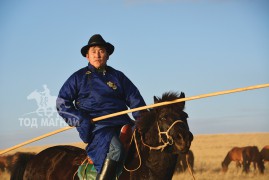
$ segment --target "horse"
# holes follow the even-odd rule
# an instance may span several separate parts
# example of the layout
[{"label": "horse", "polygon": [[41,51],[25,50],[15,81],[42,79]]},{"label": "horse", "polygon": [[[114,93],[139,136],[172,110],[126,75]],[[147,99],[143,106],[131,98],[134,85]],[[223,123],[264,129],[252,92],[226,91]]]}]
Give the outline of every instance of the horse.
[{"label": "horse", "polygon": [[14,165],[17,160],[20,159],[20,161],[24,161],[24,159],[27,159],[33,156],[34,156],[35,153],[19,152],[14,153],[16,154],[12,154],[4,156],[0,156],[0,175],[3,172],[12,173],[12,172],[14,169]]},{"label": "horse", "polygon": [[78,168],[80,166],[87,156],[85,150],[78,147],[67,145],[59,145],[57,146],[53,146],[45,149],[27,160],[23,160],[19,159],[14,163],[14,169],[11,173],[11,180],[26,179],[33,179],[46,180],[51,179],[55,180],[68,179],[72,179],[74,175],[74,179],[79,179],[75,175]]},{"label": "horse", "polygon": [[227,172],[228,168],[228,164],[229,165],[231,161],[235,161],[237,167],[241,167],[242,164],[243,166],[243,172],[248,173],[251,162],[253,162],[254,168],[256,171],[256,165],[258,165],[258,168],[261,174],[265,173],[264,172],[264,164],[263,164],[261,156],[257,146],[247,146],[245,147],[235,147],[230,150],[227,154],[225,158],[221,164],[222,166],[222,170],[223,172]]},{"label": "horse", "polygon": [[253,162],[254,168],[256,171],[256,166],[258,166],[259,171],[262,175],[264,173],[264,169],[265,169],[264,163],[262,159],[261,152],[260,154],[259,150],[257,146],[252,146],[252,150],[250,151],[245,152],[247,153],[247,154],[250,158],[250,163]]},{"label": "horse", "polygon": [[0,176],[3,172],[7,171],[6,172],[10,173],[11,165],[10,167],[12,156],[13,155],[8,155],[6,156],[0,156]]},{"label": "horse", "polygon": [[192,151],[193,150],[189,150],[189,152],[185,154],[182,154],[180,153],[177,158],[177,162],[176,166],[175,171],[174,173],[178,173],[185,172],[187,170],[188,166],[188,163],[191,169],[191,171],[193,171],[194,165],[194,155]]},{"label": "horse", "polygon": [[[130,143],[129,150],[122,173],[118,179],[129,179],[133,180],[137,179],[141,180],[152,179],[157,180],[172,179],[173,174],[176,164],[178,153],[188,153],[193,137],[193,136],[189,129],[187,121],[188,115],[184,112],[185,102],[180,102],[169,105],[160,107],[143,112],[140,119],[136,121],[136,127],[132,135]],[[72,146],[55,146],[46,149],[37,154],[29,161],[22,164],[25,168],[24,172],[19,171],[19,167],[13,173],[12,177],[27,179],[37,179],[41,180],[50,179],[79,179],[76,175],[78,168],[87,158],[85,150]],[[173,92],[163,93],[162,98],[154,97],[154,103],[169,101],[185,97],[184,93],[179,94]]]},{"label": "horse", "polygon": [[264,146],[260,152],[262,159],[264,163],[267,162],[269,162],[269,145],[265,145],[267,146]]},{"label": "horse", "polygon": [[[188,153],[193,137],[189,129],[187,121],[188,115],[184,112],[185,102],[178,103],[156,108],[144,114],[140,120],[136,121],[136,126],[138,130],[134,134],[134,141],[131,145],[130,149],[136,152],[128,153],[126,160],[125,169],[119,179],[146,180],[150,179],[161,180],[165,179],[168,180],[172,178],[176,166],[177,156],[181,153]],[[161,98],[154,96],[154,103],[158,103],[167,101],[171,101],[180,98],[184,98],[185,94],[181,92],[180,94],[169,92],[163,94]]]}]

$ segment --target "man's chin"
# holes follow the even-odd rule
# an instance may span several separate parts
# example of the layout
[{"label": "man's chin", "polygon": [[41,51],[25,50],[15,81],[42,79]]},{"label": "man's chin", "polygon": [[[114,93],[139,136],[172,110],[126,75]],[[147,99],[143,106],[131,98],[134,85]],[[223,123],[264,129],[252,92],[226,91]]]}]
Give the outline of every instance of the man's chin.
[{"label": "man's chin", "polygon": [[104,65],[98,62],[96,63],[91,64],[97,69],[104,67]]}]

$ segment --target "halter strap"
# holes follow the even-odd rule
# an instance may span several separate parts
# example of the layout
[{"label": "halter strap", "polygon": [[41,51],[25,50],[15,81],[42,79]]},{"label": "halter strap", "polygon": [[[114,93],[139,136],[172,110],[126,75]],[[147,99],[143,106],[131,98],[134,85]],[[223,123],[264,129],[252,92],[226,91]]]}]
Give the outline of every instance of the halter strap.
[{"label": "halter strap", "polygon": [[[158,121],[157,123],[159,139],[159,141],[163,143],[163,145],[158,146],[154,147],[146,144],[146,142],[145,144],[141,135],[141,141],[143,145],[147,147],[151,150],[157,150],[161,149],[161,151],[168,145],[172,145],[173,143],[173,139],[168,134],[172,127],[177,123],[183,123],[185,122],[181,120],[177,120],[166,130],[168,131],[161,132],[159,126]],[[138,129],[135,129],[133,133],[132,138],[130,142],[130,145],[134,139],[136,149],[137,151],[139,160],[139,164],[137,168],[133,169],[127,169],[125,165],[124,164],[124,169],[129,172],[133,172],[137,170],[141,167],[141,163],[142,161],[140,153],[136,139],[136,135],[135,137],[136,131]],[[195,180],[195,178],[193,174],[192,170],[189,164],[189,155],[186,155],[186,159],[189,172],[193,179],[194,180]],[[161,134],[166,134],[168,141],[171,138],[172,142],[172,144],[170,143],[168,142],[170,141],[164,142],[162,138],[161,139]]]},{"label": "halter strap", "polygon": [[[159,142],[161,142],[164,144],[157,146],[151,146],[145,143],[143,140],[142,135],[141,137],[141,141],[143,145],[147,147],[151,150],[159,150],[163,151],[166,146],[174,144],[173,143],[173,139],[169,134],[169,132],[174,125],[178,123],[183,123],[185,122],[181,120],[177,120],[166,130],[168,131],[165,131],[161,132],[160,129],[158,122],[157,121],[158,132],[159,138]],[[162,139],[161,134],[165,134],[167,138],[167,141],[166,142]],[[168,141],[171,140],[171,142]]]}]

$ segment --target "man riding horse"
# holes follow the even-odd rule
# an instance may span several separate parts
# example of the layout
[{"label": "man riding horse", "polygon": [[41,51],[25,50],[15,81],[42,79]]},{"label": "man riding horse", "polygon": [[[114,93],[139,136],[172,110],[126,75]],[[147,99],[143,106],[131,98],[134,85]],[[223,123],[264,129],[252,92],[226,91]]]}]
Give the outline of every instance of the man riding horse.
[{"label": "man riding horse", "polygon": [[[103,120],[92,124],[91,119],[105,115],[125,110],[129,108],[135,108],[145,106],[145,103],[137,87],[121,72],[107,65],[107,61],[114,50],[114,46],[103,39],[101,35],[96,34],[89,39],[88,44],[81,49],[81,54],[89,61],[88,65],[72,74],[63,85],[59,92],[57,100],[57,111],[70,126],[75,126],[83,142],[88,143],[86,148],[87,154],[93,161],[98,174],[96,179],[114,179],[120,174],[125,156],[123,146],[119,139],[119,135],[121,127],[126,124],[134,125],[133,121],[127,114]],[[139,118],[141,112],[135,112],[132,114],[135,119]]]}]

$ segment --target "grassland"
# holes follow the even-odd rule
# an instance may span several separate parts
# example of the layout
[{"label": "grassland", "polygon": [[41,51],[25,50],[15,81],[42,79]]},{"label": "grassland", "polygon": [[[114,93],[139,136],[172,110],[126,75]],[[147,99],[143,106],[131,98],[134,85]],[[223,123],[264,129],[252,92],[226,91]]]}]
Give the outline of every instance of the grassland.
[{"label": "grassland", "polygon": [[[249,174],[242,173],[242,169],[237,169],[234,162],[231,163],[227,172],[223,173],[221,170],[221,163],[224,159],[228,151],[233,147],[238,146],[242,146],[255,145],[261,150],[265,145],[269,145],[269,133],[254,133],[250,134],[229,134],[207,135],[196,135],[192,144],[191,148],[194,154],[194,171],[195,171],[194,175],[197,180],[251,180],[255,179],[260,180],[269,180],[269,164],[265,164],[265,171],[264,175],[259,174],[259,172],[254,170],[252,165],[251,165]],[[188,180],[192,179],[192,177],[187,170],[187,172],[180,174],[174,175],[173,180]]]},{"label": "grassland", "polygon": [[[266,145],[269,145],[269,133],[251,133],[247,134],[246,133],[242,134],[226,134],[204,135],[195,135],[191,148],[194,154],[194,175],[197,180],[251,180],[255,179],[260,180],[269,180],[269,164],[265,164],[265,172],[262,176],[257,170],[255,172],[251,164],[251,169],[249,174],[242,173],[242,169],[237,169],[233,161],[229,166],[228,173],[223,173],[221,170],[221,163],[230,149],[235,146],[241,146],[256,145],[260,149]],[[53,145],[47,145],[45,146],[32,146],[20,148],[15,151],[9,152],[10,155],[18,151],[23,152],[35,152],[37,153],[48,147]],[[173,180],[191,180],[192,177],[187,170],[185,173],[177,174],[174,175]],[[9,174],[5,173],[0,176],[0,180],[9,180]],[[71,143],[71,145],[77,146],[83,148],[86,146],[82,143]]]}]

